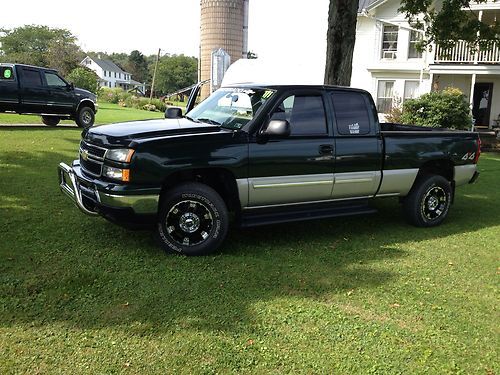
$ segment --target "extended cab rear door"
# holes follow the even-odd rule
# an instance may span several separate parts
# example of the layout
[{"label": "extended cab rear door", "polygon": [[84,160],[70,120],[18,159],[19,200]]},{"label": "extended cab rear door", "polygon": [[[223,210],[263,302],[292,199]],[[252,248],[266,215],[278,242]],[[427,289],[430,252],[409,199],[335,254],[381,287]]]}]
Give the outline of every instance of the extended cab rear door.
[{"label": "extended cab rear door", "polygon": [[267,139],[260,137],[258,133],[250,138],[249,149],[249,203],[252,207],[288,203],[299,203],[330,199],[333,185],[334,153],[334,143],[330,123],[327,116],[327,102],[328,98],[323,90],[309,89],[297,89],[284,92],[280,94],[275,103],[261,129],[267,126],[270,120],[285,120],[290,123],[291,135],[281,139]]},{"label": "extended cab rear door", "polygon": [[373,102],[369,94],[363,91],[336,89],[329,92],[329,102],[332,107],[334,116],[334,125],[336,158],[335,163],[335,177],[332,199],[353,198],[365,198],[374,196],[378,189],[381,179],[383,143],[379,130],[378,122],[375,116]]},{"label": "extended cab rear door", "polygon": [[20,99],[21,103],[20,112],[25,113],[47,113],[47,99],[49,95],[49,91],[47,87],[44,83],[40,69],[26,66],[21,66],[16,69],[20,75],[21,88],[20,93]]},{"label": "extended cab rear door", "polygon": [[19,102],[18,89],[18,82],[15,70],[13,66],[3,65],[5,66],[0,66],[0,111],[16,111],[18,107]]}]

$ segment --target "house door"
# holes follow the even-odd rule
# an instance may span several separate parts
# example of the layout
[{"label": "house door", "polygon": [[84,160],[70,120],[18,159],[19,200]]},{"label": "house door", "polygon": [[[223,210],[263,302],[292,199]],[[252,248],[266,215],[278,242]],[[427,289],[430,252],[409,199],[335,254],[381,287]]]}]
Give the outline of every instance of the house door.
[{"label": "house door", "polygon": [[474,117],[476,126],[489,126],[490,122],[490,117],[491,107],[493,88],[493,83],[476,83],[474,87],[473,106],[472,112]]}]

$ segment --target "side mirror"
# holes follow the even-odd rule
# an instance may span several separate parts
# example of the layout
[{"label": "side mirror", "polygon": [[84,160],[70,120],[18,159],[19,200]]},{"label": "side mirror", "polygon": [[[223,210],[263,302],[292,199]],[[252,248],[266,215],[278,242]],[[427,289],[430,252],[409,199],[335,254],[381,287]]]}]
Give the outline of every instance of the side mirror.
[{"label": "side mirror", "polygon": [[178,119],[183,117],[182,114],[182,109],[178,107],[169,107],[171,108],[167,108],[165,112],[165,118],[168,119]]},{"label": "side mirror", "polygon": [[68,87],[68,91],[73,91],[75,88],[74,84],[72,81],[70,84],[69,82],[67,89]]},{"label": "side mirror", "polygon": [[265,130],[261,131],[261,135],[271,138],[285,138],[291,135],[291,130],[289,122],[285,120],[271,120]]}]

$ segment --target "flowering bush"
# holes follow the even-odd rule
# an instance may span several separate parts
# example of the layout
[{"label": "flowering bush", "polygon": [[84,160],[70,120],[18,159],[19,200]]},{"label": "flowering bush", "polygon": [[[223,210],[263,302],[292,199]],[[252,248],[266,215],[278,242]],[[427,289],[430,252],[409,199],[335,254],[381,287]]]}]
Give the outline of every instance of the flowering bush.
[{"label": "flowering bush", "polygon": [[458,88],[447,88],[441,91],[427,93],[416,99],[406,100],[403,105],[403,111],[401,117],[402,123],[427,127],[444,127],[454,129],[470,129],[472,122],[469,105],[464,94]]},{"label": "flowering bush", "polygon": [[164,112],[166,109],[166,105],[164,101],[159,99],[152,99],[151,102],[149,98],[139,97],[129,92],[123,90],[119,88],[110,88],[102,87],[99,92],[99,100],[101,101],[120,105],[118,106],[131,108],[144,109],[150,111],[159,111]]}]

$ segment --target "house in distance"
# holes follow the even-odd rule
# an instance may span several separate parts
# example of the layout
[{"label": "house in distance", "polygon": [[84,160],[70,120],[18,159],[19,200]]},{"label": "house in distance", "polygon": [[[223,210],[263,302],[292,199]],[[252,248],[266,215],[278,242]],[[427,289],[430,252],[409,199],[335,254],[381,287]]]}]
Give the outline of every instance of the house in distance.
[{"label": "house in distance", "polygon": [[98,58],[94,58],[87,56],[80,64],[92,70],[99,76],[99,87],[117,88],[121,88],[125,90],[131,90],[135,89],[140,93],[144,95],[145,91],[145,84],[133,80],[131,74],[121,69],[120,67],[110,60]]}]

